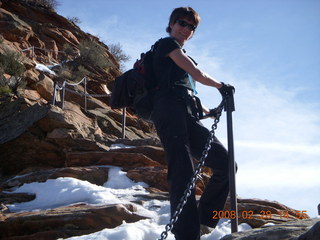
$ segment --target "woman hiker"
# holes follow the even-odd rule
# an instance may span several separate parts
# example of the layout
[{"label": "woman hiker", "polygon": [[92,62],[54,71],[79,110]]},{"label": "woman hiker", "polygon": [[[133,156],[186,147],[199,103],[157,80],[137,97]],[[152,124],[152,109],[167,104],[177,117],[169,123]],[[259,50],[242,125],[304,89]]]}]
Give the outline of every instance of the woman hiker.
[{"label": "woman hiker", "polygon": [[[188,56],[183,48],[185,44],[193,35],[200,21],[199,15],[190,7],[180,7],[172,11],[167,29],[169,36],[160,40],[154,53],[153,66],[157,78],[159,89],[154,96],[154,107],[152,118],[166,154],[168,166],[168,180],[170,196],[171,214],[174,213],[194,171],[193,158],[200,159],[209,135],[209,130],[200,123],[195,110],[193,98],[194,84],[193,79],[207,86],[217,88],[221,94],[233,87],[218,81],[204,73],[197,67],[195,62]],[[228,160],[227,151],[215,136],[204,166],[210,167],[214,173],[204,191],[198,204],[195,198],[195,189],[192,193],[173,227],[172,231],[175,236],[176,240],[193,240],[200,239],[200,225],[213,228],[218,224],[218,219],[213,219],[213,211],[223,210],[229,191]]]}]

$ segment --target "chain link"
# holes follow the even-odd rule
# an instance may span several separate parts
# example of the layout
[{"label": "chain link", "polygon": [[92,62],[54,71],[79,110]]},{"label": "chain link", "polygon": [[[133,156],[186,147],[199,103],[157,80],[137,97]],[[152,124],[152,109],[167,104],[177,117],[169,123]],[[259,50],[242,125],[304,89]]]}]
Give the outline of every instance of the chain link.
[{"label": "chain link", "polygon": [[205,164],[205,160],[207,157],[214,139],[215,133],[215,131],[220,120],[221,113],[224,107],[225,100],[223,99],[220,105],[218,107],[217,106],[215,119],[210,131],[210,134],[206,143],[205,148],[192,176],[190,181],[187,186],[186,190],[185,190],[183,195],[181,198],[176,210],[172,216],[169,222],[165,227],[165,229],[161,234],[159,239],[156,240],[163,240],[167,238],[168,234],[168,232],[172,230],[174,224],[177,220],[185,205],[189,196],[191,195],[192,191],[195,187],[195,183],[197,179],[199,174],[201,173],[201,169],[204,165]]}]

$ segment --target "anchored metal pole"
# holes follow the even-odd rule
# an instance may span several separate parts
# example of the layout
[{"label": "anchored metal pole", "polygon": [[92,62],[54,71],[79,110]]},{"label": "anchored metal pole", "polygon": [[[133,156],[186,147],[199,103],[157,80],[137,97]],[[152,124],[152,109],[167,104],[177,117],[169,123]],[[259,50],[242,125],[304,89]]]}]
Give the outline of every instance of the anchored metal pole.
[{"label": "anchored metal pole", "polygon": [[54,89],[52,101],[52,105],[55,105],[56,99],[57,84],[57,81],[54,81]]},{"label": "anchored metal pole", "polygon": [[126,123],[126,108],[123,108],[122,121],[122,139],[125,139],[125,135],[126,135],[125,131]]},{"label": "anchored metal pole", "polygon": [[84,77],[84,91],[85,105],[85,112],[87,112],[87,79],[88,78]]},{"label": "anchored metal pole", "polygon": [[226,97],[225,112],[226,110],[227,116],[227,125],[228,147],[229,169],[229,177],[230,199],[230,211],[234,212],[235,214],[235,218],[231,220],[231,232],[233,233],[238,231],[238,210],[237,206],[236,185],[236,181],[235,177],[236,171],[236,167],[234,157],[234,148],[233,129],[232,116],[232,112],[235,111],[234,98],[234,91],[231,91]]},{"label": "anchored metal pole", "polygon": [[67,81],[64,81],[62,87],[62,107],[60,108],[64,109],[64,104],[65,94],[65,90],[66,86],[65,88],[66,82]]}]

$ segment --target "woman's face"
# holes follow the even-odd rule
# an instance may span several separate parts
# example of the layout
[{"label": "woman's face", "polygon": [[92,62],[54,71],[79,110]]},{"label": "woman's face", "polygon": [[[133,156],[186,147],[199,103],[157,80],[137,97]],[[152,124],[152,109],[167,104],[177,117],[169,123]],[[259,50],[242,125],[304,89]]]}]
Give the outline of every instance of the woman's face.
[{"label": "woman's face", "polygon": [[189,40],[193,35],[196,26],[193,21],[191,21],[185,18],[180,18],[182,19],[178,19],[175,23],[171,24],[170,25],[171,29],[170,36],[176,39],[182,47],[184,45],[185,41]]}]

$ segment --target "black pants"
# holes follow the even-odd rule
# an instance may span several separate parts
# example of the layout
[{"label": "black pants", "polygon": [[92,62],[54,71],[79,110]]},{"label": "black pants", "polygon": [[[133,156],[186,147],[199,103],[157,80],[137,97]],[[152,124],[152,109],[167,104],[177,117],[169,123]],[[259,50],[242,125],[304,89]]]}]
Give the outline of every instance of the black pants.
[{"label": "black pants", "polygon": [[[177,206],[192,176],[194,168],[192,158],[200,159],[209,135],[209,130],[205,127],[190,114],[188,112],[185,101],[173,94],[160,97],[156,100],[154,104],[153,120],[167,157],[168,165],[168,180],[170,196],[171,210],[171,216],[175,211]],[[213,170],[213,174],[202,195],[198,207],[195,198],[195,192],[193,191],[172,230],[177,240],[194,240],[199,239],[200,223],[214,228],[218,224],[218,219],[212,219],[214,210],[218,211],[223,210],[229,190],[228,161],[227,151],[216,137],[204,165],[209,167]]]}]

